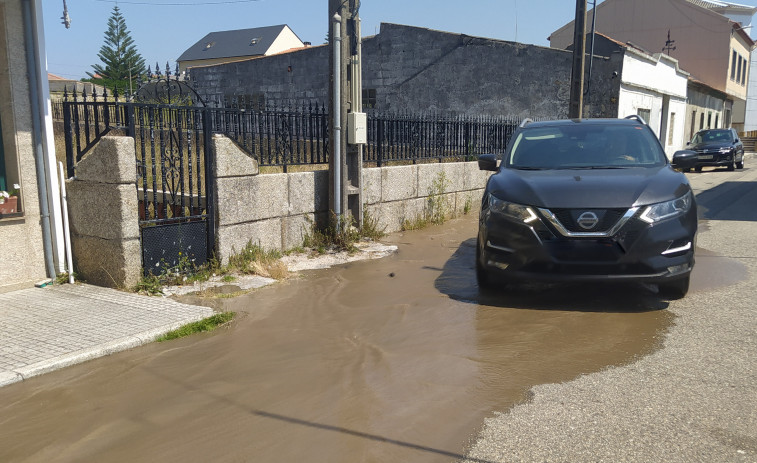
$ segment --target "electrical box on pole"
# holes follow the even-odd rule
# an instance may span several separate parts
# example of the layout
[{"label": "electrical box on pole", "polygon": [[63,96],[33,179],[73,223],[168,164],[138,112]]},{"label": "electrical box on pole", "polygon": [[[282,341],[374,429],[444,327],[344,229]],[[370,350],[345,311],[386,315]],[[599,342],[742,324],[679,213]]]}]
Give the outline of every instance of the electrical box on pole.
[{"label": "electrical box on pole", "polygon": [[348,118],[348,144],[359,145],[363,145],[367,143],[367,117],[366,113],[358,112],[351,112],[347,114]]},{"label": "electrical box on pole", "polygon": [[362,162],[363,146],[367,141],[367,117],[362,111],[362,81],[360,24],[359,13],[360,0],[329,0],[331,80],[330,93],[330,138],[331,142],[329,163],[330,173],[329,201],[330,209],[337,218],[337,225],[353,222],[359,228],[362,224],[363,215],[362,206]]}]

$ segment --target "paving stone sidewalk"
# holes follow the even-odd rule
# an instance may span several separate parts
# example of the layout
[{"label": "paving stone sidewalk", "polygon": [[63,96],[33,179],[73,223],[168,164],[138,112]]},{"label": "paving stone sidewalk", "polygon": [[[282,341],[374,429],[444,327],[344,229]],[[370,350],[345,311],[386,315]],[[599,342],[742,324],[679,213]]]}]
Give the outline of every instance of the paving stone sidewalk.
[{"label": "paving stone sidewalk", "polygon": [[151,342],[158,336],[184,325],[213,315],[213,309],[185,304],[161,297],[150,297],[84,284],[64,284],[41,288],[30,288],[0,294],[0,387],[68,366]]}]

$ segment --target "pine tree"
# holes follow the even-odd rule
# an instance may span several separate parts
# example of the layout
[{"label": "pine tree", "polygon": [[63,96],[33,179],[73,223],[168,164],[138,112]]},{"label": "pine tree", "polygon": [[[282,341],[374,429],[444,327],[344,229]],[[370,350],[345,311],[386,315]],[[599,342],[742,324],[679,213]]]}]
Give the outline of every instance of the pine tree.
[{"label": "pine tree", "polygon": [[127,28],[125,20],[120,11],[119,7],[115,5],[111,16],[108,21],[108,28],[104,35],[104,42],[98,55],[103,64],[96,64],[92,66],[94,72],[87,74],[92,78],[88,80],[104,85],[112,90],[117,88],[120,93],[131,88],[136,91],[132,84],[139,76],[145,72],[145,61],[138,52]]}]

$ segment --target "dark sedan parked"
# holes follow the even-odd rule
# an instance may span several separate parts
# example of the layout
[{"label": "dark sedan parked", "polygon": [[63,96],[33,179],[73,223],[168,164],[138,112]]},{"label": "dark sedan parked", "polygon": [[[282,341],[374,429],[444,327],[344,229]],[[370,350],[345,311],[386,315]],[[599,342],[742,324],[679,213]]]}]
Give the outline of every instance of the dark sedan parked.
[{"label": "dark sedan parked", "polygon": [[489,179],[482,199],[476,257],[476,273],[480,286],[493,286],[513,280],[581,281],[600,280],[642,281],[658,284],[661,295],[672,298],[682,297],[688,292],[690,273],[693,268],[697,219],[695,199],[686,176],[673,168],[691,168],[696,160],[695,153],[688,151],[676,152],[672,166],[654,133],[639,117],[624,119],[597,119],[526,122],[514,134],[499,165],[495,154],[479,156],[479,168],[496,171]]},{"label": "dark sedan parked", "polygon": [[735,168],[742,169],[744,165],[744,147],[735,130],[731,128],[729,129],[712,129],[700,130],[687,145],[687,149],[691,150],[696,152],[698,161],[694,167],[696,172],[701,172],[702,168],[706,166],[721,167],[727,167],[731,172]]}]

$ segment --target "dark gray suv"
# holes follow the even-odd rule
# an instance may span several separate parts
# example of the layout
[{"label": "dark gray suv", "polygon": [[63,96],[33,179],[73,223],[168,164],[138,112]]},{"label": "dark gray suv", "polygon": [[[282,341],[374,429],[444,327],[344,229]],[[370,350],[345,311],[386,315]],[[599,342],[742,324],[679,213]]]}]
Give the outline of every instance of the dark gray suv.
[{"label": "dark gray suv", "polygon": [[686,176],[674,169],[692,168],[697,160],[694,151],[677,152],[671,165],[654,133],[639,117],[624,119],[593,119],[526,122],[514,134],[499,165],[497,155],[479,156],[479,168],[497,172],[488,179],[481,206],[476,257],[476,274],[480,286],[496,286],[515,280],[575,281],[601,280],[638,281],[656,283],[664,297],[681,298],[688,292],[690,273],[693,268],[697,219],[695,199]]}]

